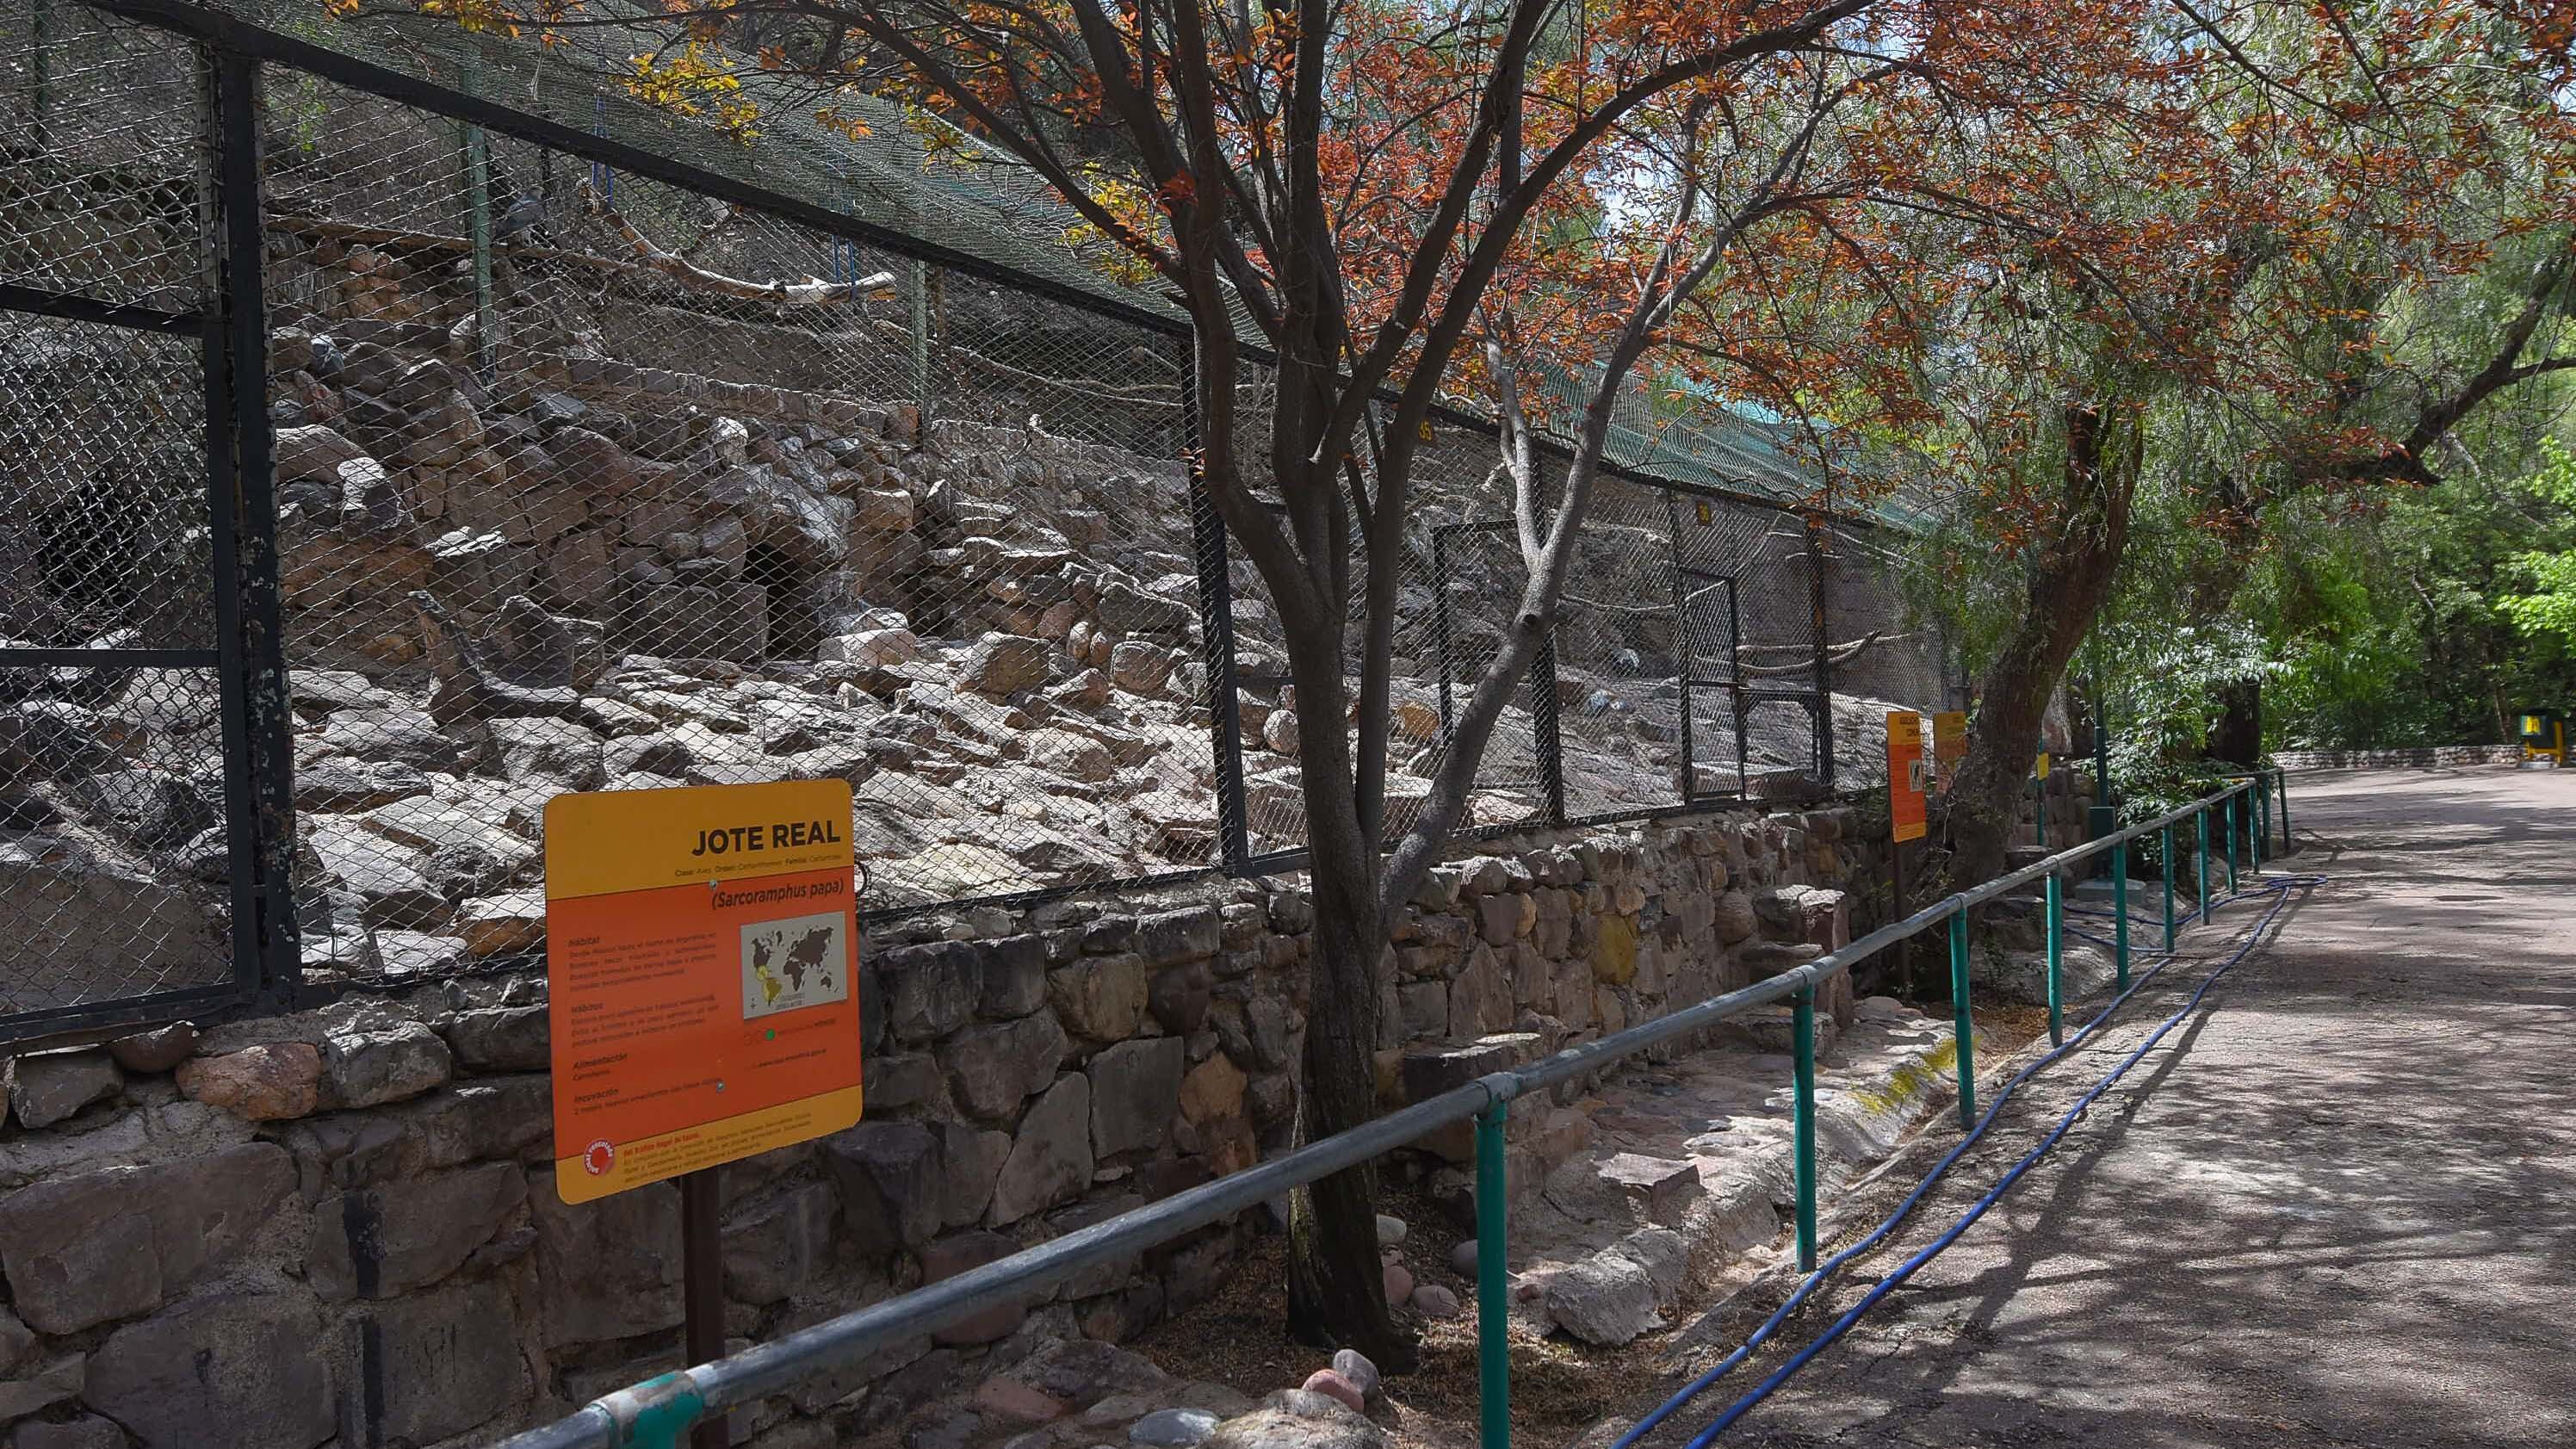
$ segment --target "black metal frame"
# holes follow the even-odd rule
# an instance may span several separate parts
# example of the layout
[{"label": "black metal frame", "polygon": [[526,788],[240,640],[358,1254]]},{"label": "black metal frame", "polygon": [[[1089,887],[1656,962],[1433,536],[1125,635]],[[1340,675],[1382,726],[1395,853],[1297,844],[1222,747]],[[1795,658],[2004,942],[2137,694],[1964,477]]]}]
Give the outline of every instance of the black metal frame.
[{"label": "black metal frame", "polygon": [[[1203,441],[1192,336],[1188,319],[1028,274],[581,128],[441,86],[184,0],[92,0],[94,7],[182,39],[199,54],[208,170],[205,183],[206,295],[197,311],[175,312],[0,282],[0,310],[201,340],[215,646],[201,649],[0,648],[0,666],[198,668],[219,674],[233,969],[230,981],[0,1018],[0,1040],[150,1020],[288,1009],[306,998],[291,872],[296,823],[270,427],[265,408],[266,337],[258,118],[259,68],[269,63],[496,134],[772,214],[835,240],[863,244],[1173,338],[1185,365],[1180,447],[1192,466],[1193,548],[1216,773],[1217,859],[1206,867],[863,912],[872,924],[967,904],[1027,905],[1089,891],[1127,889],[1219,874],[1255,877],[1302,866],[1306,850],[1249,851],[1240,709],[1227,529],[1195,468]],[[1675,803],[1572,816],[1567,813],[1553,627],[1531,667],[1536,761],[1543,798],[1533,819],[1457,831],[1460,841],[1495,839],[1534,828],[1668,818],[1749,796],[1741,721],[1755,703],[1774,698],[1802,703],[1814,713],[1817,769],[1828,791],[1833,777],[1824,613],[1824,515],[1776,497],[1665,477],[1604,458],[1601,475],[1681,497],[1804,517],[1810,532],[1817,656],[1812,690],[1749,689],[1741,676],[1702,682],[1682,667],[1682,780]],[[1689,693],[1700,686],[1729,688],[1738,714],[1738,792],[1733,798],[1698,791]],[[1453,711],[1446,535],[1508,523],[1448,525],[1434,532],[1443,727]],[[1494,421],[1438,404],[1433,421],[1494,438]],[[1698,571],[1683,569],[1675,519],[1676,611]],[[1725,577],[1731,634],[1740,627],[1735,579]],[[1572,454],[1544,440],[1539,451],[1560,464]]]}]

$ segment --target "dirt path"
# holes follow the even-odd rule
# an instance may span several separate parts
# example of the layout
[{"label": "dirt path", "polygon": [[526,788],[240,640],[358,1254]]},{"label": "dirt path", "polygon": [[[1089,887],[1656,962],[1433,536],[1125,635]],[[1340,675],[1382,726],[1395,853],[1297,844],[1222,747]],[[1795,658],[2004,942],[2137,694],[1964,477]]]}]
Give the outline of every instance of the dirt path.
[{"label": "dirt path", "polygon": [[[1922,1449],[1967,1445],[2224,1446],[2483,1446],[2576,1444],[2576,1101],[2576,773],[2485,770],[2298,776],[2291,790],[2302,854],[2274,866],[2331,878],[2281,913],[2281,938],[2239,967],[1982,1221],[1720,1443]],[[1890,1249],[1864,1261],[1728,1385],[1741,1393],[1858,1299],[1862,1288],[1951,1223],[2093,1081],[2132,1049],[2251,928],[2261,902],[2244,901],[2184,938],[2185,955],[2089,1049],[2041,1074]],[[1700,1332],[1683,1374],[1710,1363],[1751,1326],[1743,1306]],[[1650,1442],[1678,1445],[1734,1399],[1713,1389]],[[1947,1125],[1923,1134],[1889,1181],[1907,1186],[1956,1136]]]}]

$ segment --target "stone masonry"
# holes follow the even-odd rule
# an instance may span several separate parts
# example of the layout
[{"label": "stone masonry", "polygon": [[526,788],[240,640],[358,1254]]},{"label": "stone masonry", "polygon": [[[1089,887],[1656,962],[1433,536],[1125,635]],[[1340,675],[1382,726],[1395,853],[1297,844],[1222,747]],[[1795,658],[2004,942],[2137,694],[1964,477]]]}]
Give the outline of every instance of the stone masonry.
[{"label": "stone masonry", "polygon": [[[551,1186],[547,1013],[540,976],[510,972],[349,996],[317,1010],[196,1029],[181,1025],[9,1061],[0,1149],[0,1420],[13,1445],[420,1446],[484,1442],[675,1363],[679,1317],[677,1192],[666,1184],[567,1208]],[[866,943],[867,1121],[845,1133],[725,1169],[727,1323],[741,1341],[765,1339],[1242,1168],[1289,1143],[1303,1040],[1307,901],[1292,882],[1230,882],[921,918]],[[1872,867],[1853,847],[1847,810],[1768,816],[1738,813],[1503,842],[1435,869],[1399,923],[1389,971],[1379,1084],[1389,1105],[1626,1025],[1812,957],[1851,929],[1841,886]],[[1064,1337],[1115,1342],[1212,1292],[1260,1213],[1073,1282],[1043,1303],[1005,1305],[740,1416],[746,1443],[785,1446],[882,1429]],[[1514,1120],[1513,1180],[1526,1193],[1574,1148],[1535,1113]],[[1432,1140],[1429,1168],[1455,1158],[1460,1144]]]}]

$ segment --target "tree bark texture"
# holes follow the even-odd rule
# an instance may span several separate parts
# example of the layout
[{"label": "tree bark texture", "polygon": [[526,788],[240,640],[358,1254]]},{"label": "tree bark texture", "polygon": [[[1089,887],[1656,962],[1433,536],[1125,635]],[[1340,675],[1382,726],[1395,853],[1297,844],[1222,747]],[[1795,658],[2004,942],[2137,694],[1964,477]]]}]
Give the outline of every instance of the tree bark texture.
[{"label": "tree bark texture", "polygon": [[2261,687],[2259,679],[2221,686],[2216,692],[2219,717],[2208,738],[2207,753],[2211,759],[2249,769],[2258,764],[2262,753]]},{"label": "tree bark texture", "polygon": [[2091,405],[2066,408],[2064,476],[2046,530],[2029,552],[2022,613],[1980,682],[1968,756],[1962,765],[1947,820],[1950,834],[1949,890],[1991,878],[2003,870],[2050,700],[2107,597],[2127,539],[2131,504],[2142,457],[2143,429],[2134,418],[2111,422]]}]

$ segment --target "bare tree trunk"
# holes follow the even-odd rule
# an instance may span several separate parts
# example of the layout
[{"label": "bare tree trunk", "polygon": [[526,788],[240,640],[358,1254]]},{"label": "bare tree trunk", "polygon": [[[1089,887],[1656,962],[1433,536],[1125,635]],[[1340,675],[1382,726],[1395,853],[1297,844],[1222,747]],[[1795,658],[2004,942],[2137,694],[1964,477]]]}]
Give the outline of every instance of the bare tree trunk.
[{"label": "bare tree trunk", "polygon": [[2104,434],[2112,427],[2091,405],[2067,408],[2065,480],[2050,531],[2030,552],[2023,613],[1981,680],[1971,746],[1953,793],[1949,821],[1952,849],[1948,888],[1954,889],[1999,875],[2006,862],[2018,805],[2039,742],[2049,701],[2106,599],[2125,544],[2143,440],[2143,423],[2131,418],[2122,425],[2122,445],[2110,445]]},{"label": "bare tree trunk", "polygon": [[[1379,896],[1381,859],[1374,831],[1361,819],[1339,630],[1291,630],[1289,653],[1301,719],[1299,751],[1315,921],[1310,939],[1309,988],[1298,1139],[1300,1146],[1357,1126],[1377,1115],[1375,1054],[1381,1023],[1380,970],[1389,947]],[[1374,1164],[1362,1163],[1292,1194],[1289,1230],[1289,1327],[1293,1337],[1319,1346],[1356,1348],[1387,1372],[1410,1372],[1419,1362],[1415,1341],[1396,1326],[1386,1300],[1375,1232],[1377,1201]]]},{"label": "bare tree trunk", "polygon": [[2206,752],[2212,759],[2250,768],[2259,763],[2262,752],[2261,686],[2259,680],[2246,680],[2220,687],[2217,692],[2219,717],[2210,735]]}]

